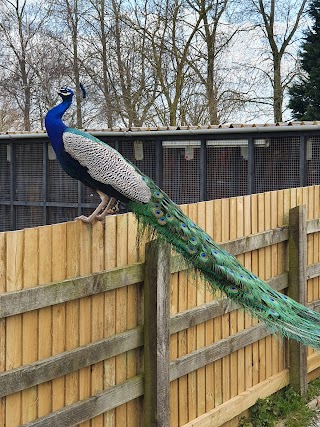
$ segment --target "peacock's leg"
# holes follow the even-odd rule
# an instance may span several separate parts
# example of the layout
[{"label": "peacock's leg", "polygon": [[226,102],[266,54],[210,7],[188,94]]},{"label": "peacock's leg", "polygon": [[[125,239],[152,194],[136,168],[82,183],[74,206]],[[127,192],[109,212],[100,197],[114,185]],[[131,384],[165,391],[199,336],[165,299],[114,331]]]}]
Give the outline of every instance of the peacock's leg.
[{"label": "peacock's leg", "polygon": [[119,201],[112,197],[106,207],[101,214],[97,215],[96,218],[100,221],[101,221],[105,218],[107,214],[113,214],[117,212],[118,208]]},{"label": "peacock's leg", "polygon": [[81,215],[81,216],[75,218],[75,220],[80,220],[86,223],[92,223],[92,221],[96,218],[98,218],[98,214],[102,211],[104,212],[105,208],[111,203],[109,202],[113,199],[110,200],[109,196],[99,191],[97,191],[101,199],[101,202],[95,210],[87,217],[85,215]]}]

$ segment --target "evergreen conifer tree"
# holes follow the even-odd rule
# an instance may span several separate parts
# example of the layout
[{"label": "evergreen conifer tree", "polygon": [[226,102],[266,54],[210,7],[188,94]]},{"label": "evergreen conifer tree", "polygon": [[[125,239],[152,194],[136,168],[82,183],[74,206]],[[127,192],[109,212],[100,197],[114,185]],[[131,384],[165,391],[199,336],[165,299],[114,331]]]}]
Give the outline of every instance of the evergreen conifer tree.
[{"label": "evergreen conifer tree", "polygon": [[313,0],[310,5],[308,12],[313,22],[311,27],[306,31],[300,54],[301,65],[304,72],[304,76],[290,88],[289,93],[290,98],[289,103],[289,108],[291,108],[293,113],[293,118],[300,120],[320,120],[320,0]]}]

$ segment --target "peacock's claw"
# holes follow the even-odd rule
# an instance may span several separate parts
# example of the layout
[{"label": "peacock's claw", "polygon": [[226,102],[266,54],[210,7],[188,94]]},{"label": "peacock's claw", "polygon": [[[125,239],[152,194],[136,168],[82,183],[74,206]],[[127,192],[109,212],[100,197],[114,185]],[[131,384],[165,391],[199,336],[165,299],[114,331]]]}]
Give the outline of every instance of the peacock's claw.
[{"label": "peacock's claw", "polygon": [[92,216],[86,217],[85,215],[81,215],[81,216],[75,218],[75,221],[78,221],[79,220],[85,223],[90,224],[91,224],[96,217],[90,217]]},{"label": "peacock's claw", "polygon": [[97,215],[96,214],[96,219],[102,222],[107,215],[112,215],[116,214],[119,210],[118,206],[120,202],[115,200],[117,199],[111,198],[109,201],[108,205],[106,207],[102,212],[101,214]]}]

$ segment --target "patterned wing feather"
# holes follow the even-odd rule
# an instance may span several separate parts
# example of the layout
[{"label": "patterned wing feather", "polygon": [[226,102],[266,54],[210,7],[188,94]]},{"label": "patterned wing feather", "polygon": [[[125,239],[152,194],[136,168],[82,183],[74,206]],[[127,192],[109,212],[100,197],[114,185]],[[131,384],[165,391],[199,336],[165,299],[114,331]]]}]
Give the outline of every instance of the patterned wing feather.
[{"label": "patterned wing feather", "polygon": [[137,202],[146,203],[150,200],[151,192],[142,175],[136,171],[135,167],[127,161],[115,150],[95,137],[72,128],[68,128],[63,134],[63,139],[65,151],[67,152],[83,166],[87,168],[89,175],[96,180],[106,185],[110,185],[129,199]]}]

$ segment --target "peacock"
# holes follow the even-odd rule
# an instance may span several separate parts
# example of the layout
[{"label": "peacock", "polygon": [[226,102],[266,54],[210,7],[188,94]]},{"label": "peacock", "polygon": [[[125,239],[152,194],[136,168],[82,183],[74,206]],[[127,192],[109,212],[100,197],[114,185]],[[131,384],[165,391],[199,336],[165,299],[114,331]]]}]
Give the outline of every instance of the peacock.
[{"label": "peacock", "polygon": [[189,265],[198,271],[213,290],[221,290],[232,300],[265,323],[272,332],[298,341],[315,349],[320,349],[320,314],[309,309],[291,299],[287,296],[274,290],[262,280],[241,265],[236,258],[221,248],[195,223],[147,176],[109,145],[89,134],[74,128],[67,127],[61,119],[72,103],[73,92],[69,87],[64,87],[58,92],[63,101],[48,111],[45,121],[48,136],[63,169],[72,177],[95,189],[101,197],[101,203],[89,217],[82,216],[77,219],[87,222],[103,218],[117,202],[124,203],[128,211],[132,211],[144,228],[157,234],[160,239],[169,243],[185,258]]}]

